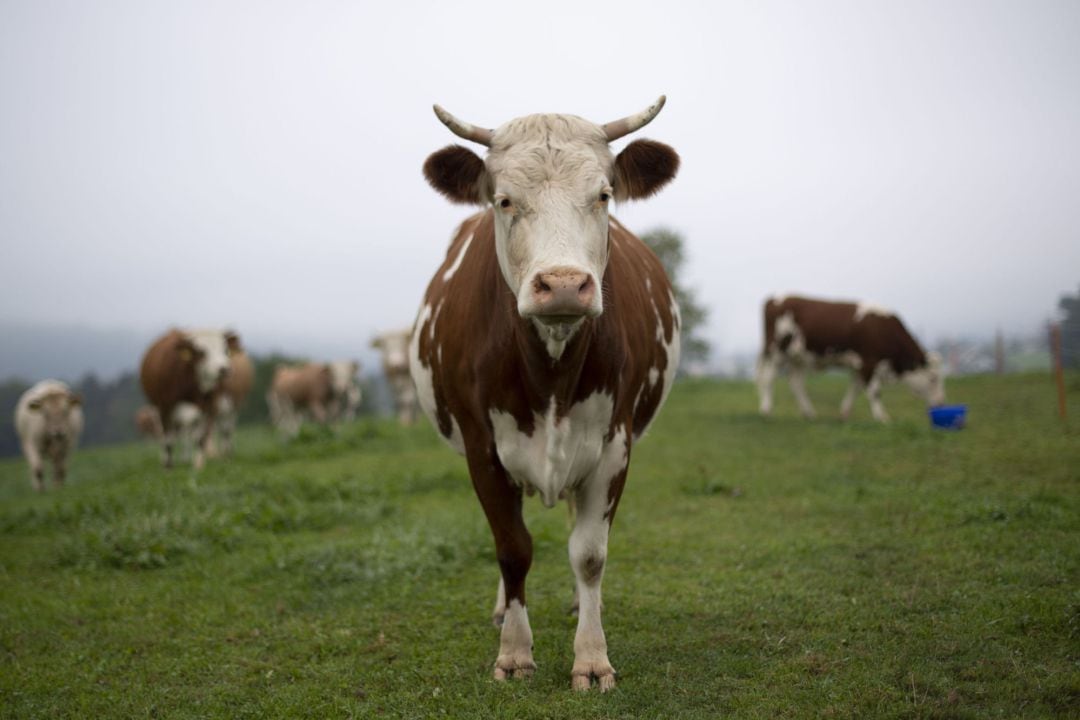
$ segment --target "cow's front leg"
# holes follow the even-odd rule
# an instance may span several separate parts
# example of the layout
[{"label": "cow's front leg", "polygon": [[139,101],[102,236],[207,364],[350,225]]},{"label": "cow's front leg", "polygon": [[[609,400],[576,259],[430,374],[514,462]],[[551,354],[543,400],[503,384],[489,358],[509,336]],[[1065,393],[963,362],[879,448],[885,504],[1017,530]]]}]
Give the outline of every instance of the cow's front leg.
[{"label": "cow's front leg", "polygon": [[532,634],[526,607],[525,580],[532,561],[532,540],[522,517],[522,494],[520,489],[513,485],[495,454],[494,445],[490,445],[479,451],[467,450],[468,463],[474,487],[493,533],[501,575],[500,592],[503,608],[499,653],[494,666],[494,678],[499,681],[511,677],[530,677],[536,668],[532,652]]},{"label": "cow's front leg", "polygon": [[805,386],[805,371],[802,367],[794,366],[789,371],[789,384],[800,408],[802,415],[808,419],[812,419],[816,417],[816,412],[810,399]]},{"label": "cow's front leg", "polygon": [[850,384],[841,402],[840,411],[841,419],[845,420],[849,419],[856,398],[862,385],[862,383],[858,375],[853,373]]},{"label": "cow's front leg", "polygon": [[888,423],[890,418],[884,407],[881,398],[882,381],[876,374],[867,387],[867,394],[873,418],[882,423]]},{"label": "cow's front leg", "polygon": [[759,357],[756,369],[756,381],[759,397],[759,412],[763,415],[771,414],[773,403],[773,385],[778,369],[778,360],[770,353],[766,352]]},{"label": "cow's front leg", "polygon": [[575,576],[578,613],[578,623],[574,643],[575,659],[572,671],[572,687],[576,690],[589,690],[594,677],[601,692],[615,688],[615,671],[608,658],[606,640],[601,619],[602,604],[601,593],[602,580],[606,561],[609,528],[625,481],[628,458],[628,445],[616,439],[606,449],[599,469],[580,486],[571,498],[575,508],[575,523],[569,541],[570,562]]},{"label": "cow's front leg", "polygon": [[24,454],[27,460],[31,474],[31,480],[34,490],[40,492],[45,489],[44,482],[44,468],[42,456],[38,449],[37,445],[31,440],[25,440],[22,444]]}]

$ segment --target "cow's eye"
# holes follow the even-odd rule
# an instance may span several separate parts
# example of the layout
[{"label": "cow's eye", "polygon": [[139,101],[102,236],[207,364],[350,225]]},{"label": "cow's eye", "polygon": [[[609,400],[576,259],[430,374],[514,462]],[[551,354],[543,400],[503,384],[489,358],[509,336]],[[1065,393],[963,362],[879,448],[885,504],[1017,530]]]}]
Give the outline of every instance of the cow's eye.
[{"label": "cow's eye", "polygon": [[501,209],[508,210],[512,208],[513,204],[511,200],[507,197],[503,196],[498,196],[496,199],[497,204]]},{"label": "cow's eye", "polygon": [[599,196],[599,201],[602,203],[608,203],[611,199],[611,194],[607,191],[602,191]]}]

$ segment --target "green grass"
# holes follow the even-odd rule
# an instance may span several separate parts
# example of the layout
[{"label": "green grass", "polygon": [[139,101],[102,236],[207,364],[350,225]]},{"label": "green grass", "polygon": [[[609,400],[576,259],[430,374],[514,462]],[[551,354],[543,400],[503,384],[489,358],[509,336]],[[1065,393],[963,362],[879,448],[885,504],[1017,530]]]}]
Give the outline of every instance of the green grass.
[{"label": "green grass", "polygon": [[[573,590],[566,554],[567,514],[527,502],[536,553],[528,587],[538,673],[530,680],[499,684],[489,679],[499,640],[488,619],[498,577],[490,537],[462,462],[425,427],[405,431],[385,422],[361,422],[336,434],[309,432],[286,448],[261,428],[242,432],[237,459],[210,464],[203,473],[161,471],[148,444],[88,450],[75,456],[70,486],[36,497],[22,462],[0,462],[0,714],[8,718],[122,717],[779,718],[1075,718],[1080,711],[1080,434],[1058,423],[1052,383],[1041,375],[953,379],[949,399],[970,403],[970,428],[956,434],[930,430],[914,398],[895,387],[884,396],[894,424],[873,425],[862,400],[851,423],[834,420],[844,381],[820,377],[809,387],[824,418],[811,424],[797,418],[789,392],[779,386],[776,418],[760,419],[750,384],[695,381],[679,384],[650,436],[635,449],[631,474],[614,528],[605,583],[605,625],[619,684],[613,694],[574,694],[569,689],[575,621],[566,614]],[[1080,393],[1073,389],[1071,407],[1080,416]]]}]

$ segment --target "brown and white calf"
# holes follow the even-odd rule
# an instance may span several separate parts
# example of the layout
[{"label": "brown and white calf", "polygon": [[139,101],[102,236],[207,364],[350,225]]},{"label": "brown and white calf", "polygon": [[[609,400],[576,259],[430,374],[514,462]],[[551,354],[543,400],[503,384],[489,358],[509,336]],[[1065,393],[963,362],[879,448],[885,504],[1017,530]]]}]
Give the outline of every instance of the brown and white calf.
[{"label": "brown and white calf", "polygon": [[663,98],[643,112],[603,126],[570,115],[540,114],[515,119],[492,131],[464,123],[436,106],[436,115],[457,135],[489,147],[485,160],[455,144],[429,156],[423,170],[431,185],[454,202],[491,206],[461,224],[427,290],[410,343],[410,364],[422,407],[449,444],[466,458],[473,485],[491,529],[501,576],[494,615],[502,635],[493,675],[498,679],[531,674],[535,668],[524,588],[534,549],[522,515],[522,493],[537,494],[548,508],[564,497],[576,513],[568,548],[579,604],[572,687],[585,690],[595,678],[601,691],[616,685],[601,619],[601,582],[606,562],[609,531],[626,479],[632,445],[646,430],[670,389],[679,358],[679,311],[665,271],[651,250],[610,215],[609,202],[650,197],[674,177],[680,160],[673,149],[656,141],[636,140],[614,156],[608,144],[650,122],[663,105]]},{"label": "brown and white calf", "polygon": [[266,397],[272,422],[283,436],[288,438],[295,437],[299,432],[303,414],[307,414],[311,419],[320,424],[327,424],[331,416],[335,395],[332,369],[328,364],[310,362],[302,365],[277,367]]},{"label": "brown and white calf", "polygon": [[411,328],[384,332],[372,340],[372,347],[380,350],[383,372],[392,394],[396,413],[399,423],[405,427],[415,423],[417,399],[416,391],[409,367],[409,344],[412,332]]},{"label": "brown and white calf", "polygon": [[43,380],[24,392],[16,405],[15,426],[25,456],[30,467],[32,483],[35,490],[42,491],[44,487],[45,461],[51,461],[53,466],[53,483],[58,487],[65,483],[67,460],[76,446],[84,424],[80,396],[72,391],[65,383],[55,380]]},{"label": "brown and white calf", "polygon": [[219,396],[223,391],[223,382],[230,369],[230,355],[241,351],[239,337],[232,331],[216,329],[190,330],[172,329],[156,340],[143,356],[140,372],[141,385],[148,400],[158,411],[162,426],[162,463],[167,468],[173,464],[173,450],[178,431],[175,412],[180,403],[190,403],[198,409],[204,421],[200,428],[193,463],[197,469],[203,466],[210,434],[217,416]]},{"label": "brown and white calf", "polygon": [[844,367],[852,371],[851,383],[841,403],[840,414],[846,419],[860,390],[865,389],[873,417],[882,423],[890,419],[880,399],[882,383],[897,377],[932,407],[945,401],[943,372],[940,356],[924,350],[894,313],[872,305],[783,296],[767,300],[764,307],[764,347],[757,366],[757,382],[761,414],[771,414],[773,402],[772,387],[778,372],[786,368],[790,386],[805,417],[814,417],[815,411],[805,389],[805,371],[830,367]]}]

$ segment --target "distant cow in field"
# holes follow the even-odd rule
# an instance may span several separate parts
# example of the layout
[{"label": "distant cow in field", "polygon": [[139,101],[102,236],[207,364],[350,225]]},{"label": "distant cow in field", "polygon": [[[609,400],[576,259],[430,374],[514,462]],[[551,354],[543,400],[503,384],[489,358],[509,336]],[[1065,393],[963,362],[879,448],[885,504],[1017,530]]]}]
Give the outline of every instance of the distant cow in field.
[{"label": "distant cow in field", "polygon": [[[234,449],[234,438],[240,409],[254,383],[254,365],[245,351],[239,350],[230,356],[230,369],[223,381],[222,392],[218,394],[216,427],[220,436],[220,452],[226,455],[231,455]],[[214,445],[214,439],[212,435],[211,440],[211,455],[218,454],[219,450]]]},{"label": "distant cow in field", "polygon": [[358,362],[351,360],[341,360],[328,363],[330,369],[333,398],[329,406],[329,420],[336,421],[351,422],[355,419],[362,400],[362,393],[358,376],[360,366]]},{"label": "distant cow in field", "polygon": [[76,446],[84,424],[81,397],[70,389],[65,383],[55,380],[43,380],[24,392],[17,403],[15,415],[15,427],[21,443],[22,449],[30,467],[33,487],[39,491],[44,490],[45,460],[52,461],[54,486],[59,487],[65,482],[67,462]]},{"label": "distant cow in field", "polygon": [[384,374],[392,394],[398,420],[401,425],[408,426],[415,422],[417,406],[416,388],[409,370],[409,343],[412,331],[408,329],[384,332],[372,340],[372,347],[380,350]]},{"label": "distant cow in field", "polygon": [[136,410],[134,417],[134,425],[139,435],[143,437],[151,438],[156,442],[160,442],[163,432],[160,416],[156,408],[151,405],[143,405]]},{"label": "distant cow in field", "polygon": [[608,144],[650,122],[664,105],[663,97],[645,111],[602,126],[572,115],[531,114],[490,130],[465,123],[436,106],[436,115],[454,134],[490,148],[485,159],[456,144],[430,155],[423,168],[430,185],[454,202],[490,206],[459,226],[442,263],[428,286],[411,338],[410,365],[422,408],[448,443],[466,458],[473,485],[492,531],[501,574],[494,615],[502,631],[494,678],[530,676],[534,670],[532,633],[526,608],[525,583],[534,549],[522,515],[522,493],[537,494],[548,508],[564,497],[576,513],[568,548],[579,606],[571,687],[587,691],[595,680],[601,692],[616,686],[601,620],[601,584],[606,561],[609,530],[626,480],[632,444],[641,438],[670,390],[679,358],[679,309],[662,265],[650,249],[609,214],[610,202],[650,197],[674,177],[680,160],[672,147],[649,140],[632,141],[615,157]]},{"label": "distant cow in field", "polygon": [[945,401],[942,359],[935,353],[924,351],[895,314],[872,305],[849,302],[834,302],[797,297],[770,298],[764,305],[765,342],[758,362],[757,377],[761,414],[771,414],[773,399],[772,390],[777,372],[787,369],[790,387],[805,417],[815,417],[815,411],[805,390],[805,372],[832,366],[851,370],[851,383],[841,403],[840,414],[847,419],[859,390],[865,389],[873,417],[882,423],[890,420],[880,399],[882,383],[897,377],[932,407]]},{"label": "distant cow in field", "polygon": [[215,329],[199,330],[181,330],[173,329],[155,341],[144,355],[141,366],[140,377],[143,390],[148,400],[158,411],[162,424],[162,463],[167,468],[173,465],[173,451],[178,429],[174,419],[174,412],[181,403],[190,403],[198,409],[204,422],[200,430],[193,461],[196,470],[204,465],[209,436],[217,419],[218,404],[230,366],[230,356],[241,351],[239,337],[232,331]]},{"label": "distant cow in field", "polygon": [[295,437],[299,431],[303,414],[307,414],[316,423],[325,424],[329,421],[335,396],[332,370],[328,364],[312,362],[296,366],[280,366],[276,369],[266,398],[272,422],[285,437]]}]

